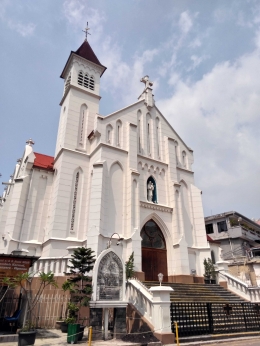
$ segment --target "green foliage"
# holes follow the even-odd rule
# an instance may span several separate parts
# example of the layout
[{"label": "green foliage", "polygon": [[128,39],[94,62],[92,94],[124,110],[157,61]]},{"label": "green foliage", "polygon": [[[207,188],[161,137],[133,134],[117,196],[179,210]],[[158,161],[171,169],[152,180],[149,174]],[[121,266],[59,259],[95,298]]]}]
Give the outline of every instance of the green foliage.
[{"label": "green foliage", "polygon": [[[69,318],[75,318],[78,322],[80,318],[79,314],[81,306],[88,306],[91,298],[92,290],[92,278],[86,274],[93,270],[95,259],[94,250],[93,252],[90,248],[80,247],[75,249],[71,259],[70,258],[69,272],[64,274],[71,276],[64,284],[66,288],[70,291],[71,295],[71,303],[68,304]],[[74,310],[74,306],[77,306],[78,310]]]},{"label": "green foliage", "polygon": [[51,286],[57,288],[58,286],[56,281],[54,277],[54,273],[50,272],[46,273],[42,272],[39,273],[39,288],[35,293],[33,297],[32,292],[32,281],[35,274],[27,273],[21,273],[11,279],[9,278],[5,278],[3,279],[5,283],[12,287],[19,287],[23,290],[27,303],[27,312],[26,321],[25,325],[22,330],[25,331],[34,330],[33,317],[33,310],[38,302],[42,294],[46,287]]},{"label": "green foliage", "polygon": [[204,266],[204,277],[211,278],[211,279],[215,279],[216,273],[215,275],[215,270],[214,265],[211,259],[210,258],[206,259],[206,257],[203,262]]},{"label": "green foliage", "polygon": [[126,275],[126,279],[129,279],[133,277],[134,275],[134,253],[133,251],[128,260],[128,261],[125,262],[125,269]]}]

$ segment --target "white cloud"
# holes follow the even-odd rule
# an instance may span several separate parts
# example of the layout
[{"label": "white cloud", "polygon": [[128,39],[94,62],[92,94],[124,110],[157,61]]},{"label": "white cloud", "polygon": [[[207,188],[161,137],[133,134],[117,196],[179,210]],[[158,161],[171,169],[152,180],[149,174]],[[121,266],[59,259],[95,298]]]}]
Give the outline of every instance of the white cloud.
[{"label": "white cloud", "polygon": [[184,34],[187,34],[190,30],[193,24],[192,19],[188,12],[186,11],[181,13],[179,21],[179,26],[181,30]]},{"label": "white cloud", "polygon": [[33,35],[34,31],[35,31],[36,25],[32,23],[24,24],[17,22],[13,22],[12,20],[8,20],[8,24],[9,28],[13,29],[14,30],[20,34],[21,36],[25,37]]},{"label": "white cloud", "polygon": [[[175,93],[171,98],[158,101],[157,104],[164,114],[170,121],[177,132],[184,138],[185,142],[195,150],[195,169],[197,185],[204,190],[203,198],[206,206],[207,204],[206,215],[212,208],[214,213],[235,209],[246,203],[253,206],[259,204],[260,187],[256,172],[260,172],[260,162],[256,154],[260,152],[260,109],[259,105],[260,85],[260,80],[257,73],[260,62],[260,53],[256,50],[250,54],[244,55],[231,65],[228,61],[217,65],[200,80],[189,85],[180,79],[175,83]],[[250,190],[245,188],[253,180],[255,188]],[[177,77],[173,75],[173,81]]]}]

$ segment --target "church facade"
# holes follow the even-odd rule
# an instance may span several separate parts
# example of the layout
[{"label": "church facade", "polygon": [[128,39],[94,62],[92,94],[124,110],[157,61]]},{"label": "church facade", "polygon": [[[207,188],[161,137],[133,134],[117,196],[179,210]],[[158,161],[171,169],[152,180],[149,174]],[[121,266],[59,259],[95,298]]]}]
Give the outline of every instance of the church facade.
[{"label": "church facade", "polygon": [[201,196],[201,191],[195,186],[192,168],[193,160],[193,152],[178,135],[156,106],[152,91],[152,83],[147,75],[140,81],[144,83],[144,90],[135,103],[106,116],[99,115],[100,87],[101,78],[106,69],[99,61],[86,39],[76,52],[71,52],[61,75],[64,80],[64,90],[60,104],[61,108],[55,154],[54,158],[34,152],[32,139],[27,142],[22,158],[18,161],[2,197],[0,216],[0,253],[21,253],[39,256],[38,269],[51,270],[58,276],[63,275],[70,254],[75,247],[84,246],[92,248],[97,256],[111,244],[115,245],[121,237],[121,241],[118,247],[125,262],[134,251],[134,256],[136,276],[142,280],[158,280],[158,273],[163,273],[164,281],[177,282],[199,282],[203,276],[203,259],[210,257],[210,250],[206,237]]}]

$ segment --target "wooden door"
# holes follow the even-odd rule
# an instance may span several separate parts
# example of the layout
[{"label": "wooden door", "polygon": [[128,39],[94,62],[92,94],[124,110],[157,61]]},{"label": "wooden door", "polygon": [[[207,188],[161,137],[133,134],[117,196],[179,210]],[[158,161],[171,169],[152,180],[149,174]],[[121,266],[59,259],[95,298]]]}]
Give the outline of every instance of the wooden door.
[{"label": "wooden door", "polygon": [[145,281],[157,281],[158,283],[158,274],[161,273],[164,275],[163,280],[163,282],[168,282],[167,258],[167,253],[166,249],[159,249],[147,248],[143,247],[142,250],[142,270],[145,274]]}]

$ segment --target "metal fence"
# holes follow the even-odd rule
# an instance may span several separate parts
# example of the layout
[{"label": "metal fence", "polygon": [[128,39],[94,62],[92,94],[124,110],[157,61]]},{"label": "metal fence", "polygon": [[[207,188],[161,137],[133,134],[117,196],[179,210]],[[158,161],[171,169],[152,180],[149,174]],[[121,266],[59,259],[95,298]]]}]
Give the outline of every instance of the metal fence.
[{"label": "metal fence", "polygon": [[[54,328],[57,320],[58,320],[62,317],[65,317],[69,297],[63,294],[62,290],[58,290],[52,293],[44,294],[40,298],[33,311],[33,318],[36,328]],[[5,324],[4,317],[7,316],[12,316],[15,311],[20,307],[23,311],[19,321],[20,327],[23,323],[24,315],[26,308],[26,303],[22,296],[21,296],[14,291],[10,290],[5,298],[1,301],[0,306],[0,330],[2,330]],[[34,298],[34,295],[31,297]]]},{"label": "metal fence", "polygon": [[244,303],[225,304],[217,303],[171,303],[171,313],[172,331],[175,332],[174,321],[178,322],[179,334],[181,336],[189,336],[209,334],[228,333],[255,331],[260,331],[260,307],[258,304]]}]

